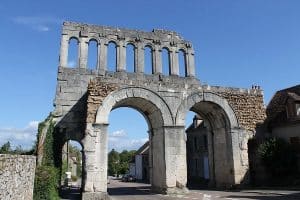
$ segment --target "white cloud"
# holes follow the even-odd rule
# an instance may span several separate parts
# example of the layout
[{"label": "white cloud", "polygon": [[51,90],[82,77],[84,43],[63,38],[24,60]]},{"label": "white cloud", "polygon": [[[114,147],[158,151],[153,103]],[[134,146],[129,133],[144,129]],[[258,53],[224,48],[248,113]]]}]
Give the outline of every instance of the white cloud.
[{"label": "white cloud", "polygon": [[124,150],[136,150],[140,147],[147,141],[148,141],[148,138],[134,139],[129,138],[127,134],[124,130],[119,130],[109,134],[109,139],[108,137],[109,145],[109,151],[112,149],[114,149],[119,152],[123,151]]},{"label": "white cloud", "polygon": [[16,148],[15,147],[20,145],[24,149],[30,149],[36,140],[36,136],[38,127],[38,121],[30,121],[27,126],[23,128],[16,128],[12,127],[8,128],[1,128],[0,126],[0,144],[1,146],[8,141],[11,143],[12,148]]},{"label": "white cloud", "polygon": [[116,131],[110,134],[109,137],[123,137],[127,136],[127,133],[123,130],[120,130]]},{"label": "white cloud", "polygon": [[54,25],[58,25],[62,23],[63,20],[55,17],[48,16],[44,17],[34,16],[35,17],[29,16],[19,16],[12,19],[14,23],[24,25],[29,27],[37,31],[44,32],[51,30],[51,28],[50,27]]}]

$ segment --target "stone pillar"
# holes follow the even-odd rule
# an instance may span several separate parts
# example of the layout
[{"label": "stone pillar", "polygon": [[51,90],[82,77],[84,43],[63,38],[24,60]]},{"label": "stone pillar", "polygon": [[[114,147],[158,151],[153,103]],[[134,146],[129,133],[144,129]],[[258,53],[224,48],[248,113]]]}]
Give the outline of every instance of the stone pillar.
[{"label": "stone pillar", "polygon": [[59,59],[60,67],[67,67],[68,57],[69,40],[69,36],[63,34],[61,38],[60,49],[60,54]]},{"label": "stone pillar", "polygon": [[215,187],[215,175],[214,158],[214,133],[212,131],[208,130],[207,133],[208,151],[209,167],[209,181],[208,185],[211,187]]},{"label": "stone pillar", "polygon": [[248,140],[251,136],[247,132],[246,130],[238,128],[233,128],[230,133],[231,139],[231,149],[229,150],[231,163],[230,167],[231,167],[232,174],[231,183],[234,184],[248,183],[249,179],[250,178],[246,176],[248,169],[249,171],[248,152],[248,145],[247,147]]},{"label": "stone pillar", "polygon": [[157,45],[155,45],[152,53],[152,57],[153,61],[152,60],[153,66],[154,75],[155,74],[162,74],[162,65],[161,50],[159,46]]},{"label": "stone pillar", "polygon": [[195,77],[195,65],[194,56],[194,52],[193,50],[189,48],[188,51],[185,56],[186,56],[186,64],[187,70],[186,68],[187,76],[190,77]]},{"label": "stone pillar", "polygon": [[148,159],[149,165],[149,181],[152,186],[153,167],[153,160],[152,145],[152,137],[153,133],[152,130],[150,130],[148,131],[149,141],[149,152],[148,157],[149,155]]},{"label": "stone pillar", "polygon": [[[101,44],[97,46],[99,47],[100,45],[100,51],[99,60],[98,64],[99,63],[98,73],[101,75],[104,75],[106,70],[107,70],[107,52],[108,44],[106,40],[101,40],[100,43]],[[98,53],[99,55],[99,52]]]},{"label": "stone pillar", "polygon": [[98,40],[97,43],[97,57],[96,70],[98,73],[99,75],[100,73],[99,74],[100,69],[100,58],[101,52],[100,54],[101,48],[101,46]]},{"label": "stone pillar", "polygon": [[213,135],[214,155],[215,179],[216,187],[220,187],[221,188],[230,186],[232,183],[232,170],[231,166],[232,164],[232,160],[230,157],[231,152],[230,151],[230,144],[228,141],[228,137],[230,137],[230,133],[223,127],[218,127],[220,128],[215,128],[212,130],[214,134]]},{"label": "stone pillar", "polygon": [[151,187],[154,192],[162,193],[166,193],[167,188],[166,183],[166,168],[165,157],[164,152],[165,154],[164,145],[164,132],[163,128],[154,128],[156,129],[152,129],[152,137],[148,139],[150,139],[150,145],[152,148],[152,164],[153,162],[152,168]]},{"label": "stone pillar", "polygon": [[80,37],[79,48],[79,67],[82,68],[87,68],[87,63],[88,49],[88,45],[89,43],[88,38],[84,37],[82,37],[81,39]]},{"label": "stone pillar", "polygon": [[138,73],[144,73],[144,58],[145,56],[143,44],[140,41],[135,48],[135,72]]},{"label": "stone pillar", "polygon": [[83,182],[83,191],[82,198],[83,200],[90,199],[101,199],[108,196],[107,193],[107,124],[87,124],[86,135],[83,140],[84,152],[84,170],[85,174]]},{"label": "stone pillar", "polygon": [[125,70],[126,58],[126,49],[124,40],[119,40],[119,43],[117,45],[117,71],[125,71],[126,69]]},{"label": "stone pillar", "polygon": [[170,75],[179,75],[179,67],[178,56],[178,52],[176,48],[174,47],[172,47],[170,51],[170,67],[171,65],[170,69],[171,67]]},{"label": "stone pillar", "polygon": [[184,127],[164,127],[160,130],[155,130],[152,141],[153,149],[152,147],[153,155],[153,163],[155,163],[153,166],[153,174],[152,187],[154,191],[162,193],[166,193],[170,194],[175,193],[185,193],[189,191],[186,189],[187,177],[186,154],[186,144],[184,132]]}]

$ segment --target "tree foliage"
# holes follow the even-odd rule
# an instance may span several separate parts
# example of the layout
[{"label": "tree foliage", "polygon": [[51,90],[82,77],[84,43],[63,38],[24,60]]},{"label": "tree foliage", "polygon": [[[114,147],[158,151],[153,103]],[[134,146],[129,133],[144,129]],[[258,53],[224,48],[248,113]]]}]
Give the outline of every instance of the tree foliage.
[{"label": "tree foliage", "polygon": [[9,154],[26,155],[31,155],[33,154],[33,150],[26,150],[22,149],[22,147],[20,145],[18,146],[14,149],[13,150],[9,141],[5,143],[0,147],[0,154]]},{"label": "tree foliage", "polygon": [[263,143],[259,145],[258,150],[259,155],[261,158],[267,170],[271,175],[273,178],[277,178],[281,179],[284,175],[285,176],[293,175],[297,169],[297,161],[296,154],[291,145],[282,139],[276,138],[270,138]]},{"label": "tree foliage", "polygon": [[114,176],[116,175],[117,176],[120,174],[124,174],[128,172],[129,168],[129,163],[133,158],[136,152],[135,150],[130,151],[124,150],[120,153],[113,149],[109,152],[108,157],[108,174]]}]

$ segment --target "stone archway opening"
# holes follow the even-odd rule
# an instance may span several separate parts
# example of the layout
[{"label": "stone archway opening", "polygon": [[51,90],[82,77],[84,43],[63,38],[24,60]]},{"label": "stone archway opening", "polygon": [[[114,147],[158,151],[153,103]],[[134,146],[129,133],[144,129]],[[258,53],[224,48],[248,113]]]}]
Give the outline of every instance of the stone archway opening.
[{"label": "stone archway opening", "polygon": [[[142,115],[147,125],[147,137],[149,141],[147,145],[149,149],[147,158],[143,161],[148,162],[146,168],[148,168],[146,173],[144,167],[143,168],[141,174],[136,174],[142,177],[135,177],[138,178],[144,178],[146,182],[150,183],[151,186],[155,188],[158,186],[154,185],[160,182],[156,181],[154,182],[151,180],[156,179],[154,180],[160,179],[161,174],[159,173],[162,169],[163,165],[163,161],[160,155],[163,153],[162,138],[163,132],[162,128],[164,123],[161,111],[157,106],[148,99],[146,99],[139,97],[129,97],[119,101],[112,107],[111,112],[113,112],[118,109],[123,108],[128,108],[132,109]],[[154,162],[159,164],[153,167]],[[122,117],[128,117],[127,115]],[[133,124],[128,124],[131,126]]]},{"label": "stone archway opening", "polygon": [[64,144],[62,148],[61,155],[61,196],[64,198],[74,198],[79,199],[81,196],[82,187],[83,173],[83,151],[82,144],[74,140],[67,140]]},{"label": "stone archway opening", "polygon": [[[150,168],[149,164],[150,159],[149,154],[150,150],[149,143],[149,123],[147,118],[145,118],[144,114],[132,107],[122,107],[113,108],[109,115],[108,138],[108,195],[113,196],[118,195],[124,191],[129,190],[135,193],[139,193],[141,189],[144,190],[150,190]],[[142,188],[136,186],[135,182],[142,183]]]},{"label": "stone archway opening", "polygon": [[223,108],[216,103],[205,101],[201,101],[192,106],[188,114],[192,120],[190,120],[190,124],[186,127],[186,139],[187,165],[187,185],[189,189],[207,187],[225,187],[230,182],[231,164],[231,153],[230,122]]}]

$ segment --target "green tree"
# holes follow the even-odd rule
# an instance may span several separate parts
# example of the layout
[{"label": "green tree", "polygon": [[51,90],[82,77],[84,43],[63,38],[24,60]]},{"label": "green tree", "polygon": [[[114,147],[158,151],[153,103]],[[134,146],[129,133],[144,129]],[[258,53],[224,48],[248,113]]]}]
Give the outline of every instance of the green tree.
[{"label": "green tree", "polygon": [[289,143],[288,144],[285,140],[278,138],[270,138],[263,143],[259,145],[258,150],[259,155],[261,158],[267,170],[270,174],[273,179],[276,179],[281,180],[282,178],[283,177],[295,174],[295,172],[297,168],[297,161],[295,152]]},{"label": "green tree", "polygon": [[13,152],[12,151],[11,146],[9,141],[7,142],[1,146],[0,151],[1,154],[5,154]]},{"label": "green tree", "polygon": [[119,169],[120,157],[118,152],[113,149],[109,152],[108,157],[108,174],[111,175],[118,175],[119,173]]}]

